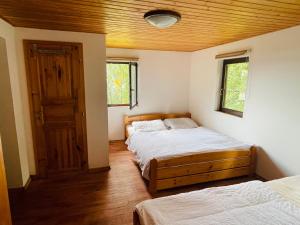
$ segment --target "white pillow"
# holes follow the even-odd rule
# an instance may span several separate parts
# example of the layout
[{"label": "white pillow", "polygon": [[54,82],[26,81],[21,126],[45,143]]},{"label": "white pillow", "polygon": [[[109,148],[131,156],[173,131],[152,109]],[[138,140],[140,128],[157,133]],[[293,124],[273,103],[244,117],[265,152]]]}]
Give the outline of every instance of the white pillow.
[{"label": "white pillow", "polygon": [[198,126],[192,119],[188,118],[175,118],[171,119],[165,119],[164,122],[167,127],[171,129],[182,129],[197,128]]},{"label": "white pillow", "polygon": [[137,131],[147,132],[154,131],[167,130],[167,128],[162,120],[151,120],[149,121],[138,121],[132,122],[132,125],[136,132]]}]

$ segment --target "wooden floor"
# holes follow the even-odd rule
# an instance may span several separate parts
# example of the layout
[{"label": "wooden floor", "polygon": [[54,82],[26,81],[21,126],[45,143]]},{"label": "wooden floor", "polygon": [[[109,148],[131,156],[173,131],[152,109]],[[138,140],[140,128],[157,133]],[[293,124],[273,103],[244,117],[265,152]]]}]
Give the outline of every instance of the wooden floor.
[{"label": "wooden floor", "polygon": [[111,170],[107,172],[88,174],[71,175],[67,177],[53,178],[46,180],[33,181],[30,185],[29,188],[12,206],[13,225],[132,225],[132,212],[136,204],[146,199],[200,189],[213,186],[227,185],[251,180],[247,177],[217,182],[213,182],[165,191],[160,192],[152,197],[147,191],[145,182],[142,178],[138,167],[135,165],[132,154],[127,150],[123,142],[115,143],[110,145],[110,162]]}]

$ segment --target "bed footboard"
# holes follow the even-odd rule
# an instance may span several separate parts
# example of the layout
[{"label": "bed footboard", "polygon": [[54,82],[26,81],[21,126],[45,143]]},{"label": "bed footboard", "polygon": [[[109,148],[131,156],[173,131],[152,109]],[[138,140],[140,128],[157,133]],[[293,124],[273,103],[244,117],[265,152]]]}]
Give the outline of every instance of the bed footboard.
[{"label": "bed footboard", "polygon": [[154,193],[160,190],[176,187],[219,180],[247,175],[251,176],[254,175],[256,166],[256,147],[252,146],[248,151],[237,149],[223,151],[200,153],[184,156],[175,157],[170,159],[165,159],[161,160],[157,159],[152,159],[150,163],[150,173],[149,192]]}]

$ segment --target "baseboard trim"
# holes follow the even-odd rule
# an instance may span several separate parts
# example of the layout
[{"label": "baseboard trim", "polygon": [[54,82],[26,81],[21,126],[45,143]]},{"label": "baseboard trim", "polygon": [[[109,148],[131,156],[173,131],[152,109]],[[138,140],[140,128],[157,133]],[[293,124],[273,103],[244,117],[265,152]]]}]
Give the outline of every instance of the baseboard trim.
[{"label": "baseboard trim", "polygon": [[121,139],[123,140],[110,140],[109,143],[110,144],[118,143],[123,142],[124,144],[125,139]]},{"label": "baseboard trim", "polygon": [[[89,173],[96,173],[109,171],[111,169],[110,166],[106,166],[108,167],[100,167],[94,168],[90,168],[86,171],[82,173],[84,173],[88,172]],[[27,190],[27,189],[31,182],[32,181],[42,179],[37,175],[30,175],[30,177],[23,188],[19,188],[17,189],[22,189]]]},{"label": "baseboard trim", "polygon": [[9,188],[7,189],[11,192],[16,193],[20,193],[27,190],[31,182],[31,177],[29,176],[26,182],[23,187]]},{"label": "baseboard trim", "polygon": [[88,169],[88,172],[91,173],[96,173],[109,171],[111,169],[110,166],[106,166],[108,167],[104,167],[92,168]]},{"label": "baseboard trim", "polygon": [[34,174],[36,175],[30,175],[31,181],[38,180],[39,179],[38,175]]},{"label": "baseboard trim", "polygon": [[27,190],[32,180],[31,181],[31,177],[30,175],[27,181],[24,186],[24,190]]},{"label": "baseboard trim", "polygon": [[9,197],[12,204],[16,204],[15,203],[18,199],[22,198],[22,197],[24,193],[28,189],[32,179],[31,178],[30,176],[23,187],[13,188],[8,188]]},{"label": "baseboard trim", "polygon": [[19,194],[24,192],[25,190],[25,188],[24,187],[20,187],[18,188],[8,188],[9,195],[10,194],[15,195],[19,195]]}]

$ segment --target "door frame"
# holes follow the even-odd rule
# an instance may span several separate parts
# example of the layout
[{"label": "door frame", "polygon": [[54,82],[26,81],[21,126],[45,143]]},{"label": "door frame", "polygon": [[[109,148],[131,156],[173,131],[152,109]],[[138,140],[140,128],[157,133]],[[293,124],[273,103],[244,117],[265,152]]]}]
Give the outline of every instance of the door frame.
[{"label": "door frame", "polygon": [[81,85],[78,89],[78,99],[81,99],[78,103],[82,116],[81,119],[83,132],[83,160],[86,162],[81,171],[88,171],[88,150],[87,139],[86,116],[85,93],[84,71],[83,56],[83,43],[73,42],[47,41],[39,40],[23,40],[24,55],[26,76],[27,84],[27,89],[29,104],[30,115],[32,136],[33,145],[34,153],[34,157],[36,172],[36,177],[39,178],[47,177],[47,174],[43,174],[39,165],[39,157],[38,159],[39,154],[37,141],[37,137],[36,124],[35,122],[36,118],[33,111],[32,86],[30,76],[30,68],[29,64],[30,50],[30,45],[34,44],[61,45],[77,46],[79,53],[79,80]]}]

